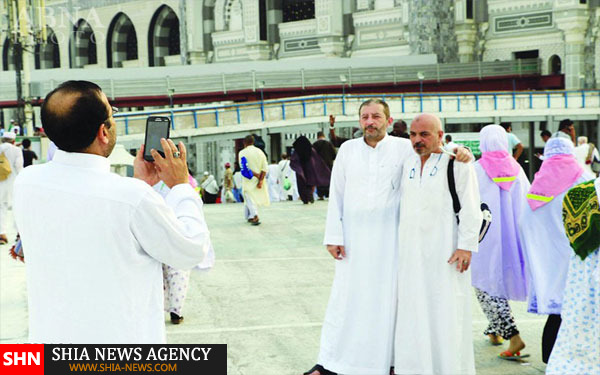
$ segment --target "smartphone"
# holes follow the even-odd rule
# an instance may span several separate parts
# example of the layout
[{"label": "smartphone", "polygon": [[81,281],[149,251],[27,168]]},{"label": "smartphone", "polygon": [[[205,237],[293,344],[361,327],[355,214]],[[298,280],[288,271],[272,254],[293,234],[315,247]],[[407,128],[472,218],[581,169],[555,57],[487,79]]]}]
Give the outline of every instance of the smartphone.
[{"label": "smartphone", "polygon": [[154,160],[150,152],[151,149],[155,149],[160,153],[162,157],[165,157],[164,151],[160,142],[161,137],[162,138],[168,139],[170,128],[170,119],[167,117],[155,116],[151,116],[147,118],[144,146],[145,144],[143,158],[147,161],[153,162]]}]

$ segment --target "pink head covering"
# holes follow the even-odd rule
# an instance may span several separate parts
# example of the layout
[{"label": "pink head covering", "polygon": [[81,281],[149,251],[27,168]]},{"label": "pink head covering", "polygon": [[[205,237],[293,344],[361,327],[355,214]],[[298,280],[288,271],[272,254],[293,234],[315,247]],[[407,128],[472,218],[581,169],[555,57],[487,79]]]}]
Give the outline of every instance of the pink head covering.
[{"label": "pink head covering", "polygon": [[507,134],[504,128],[498,125],[492,124],[484,127],[480,133],[480,149],[482,152],[482,156],[479,162],[482,167],[490,178],[501,188],[508,191],[516,179],[520,170],[520,166],[508,151],[508,145]]},{"label": "pink head covering", "polygon": [[583,173],[583,169],[576,160],[574,153],[574,146],[570,139],[555,137],[547,141],[544,151],[545,158],[540,169],[535,175],[534,180],[527,195],[527,199],[530,207],[533,211],[553,200],[555,196],[560,194],[572,186]]}]

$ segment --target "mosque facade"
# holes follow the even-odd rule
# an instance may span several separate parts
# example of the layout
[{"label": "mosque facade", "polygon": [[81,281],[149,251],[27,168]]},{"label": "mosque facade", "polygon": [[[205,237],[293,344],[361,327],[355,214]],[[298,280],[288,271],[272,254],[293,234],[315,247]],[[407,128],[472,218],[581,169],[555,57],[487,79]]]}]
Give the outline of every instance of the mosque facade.
[{"label": "mosque facade", "polygon": [[[343,58],[362,56],[378,59],[424,54],[435,54],[439,63],[483,61],[500,61],[525,58],[540,59],[542,75],[563,74],[565,89],[596,88],[600,77],[600,0],[241,0],[70,0],[46,0],[47,43],[36,43],[33,66],[37,69],[93,68],[110,69],[253,61],[279,60],[283,66],[286,60],[313,57]],[[11,39],[5,15],[0,36],[3,70],[14,70],[15,65],[11,47]]]}]

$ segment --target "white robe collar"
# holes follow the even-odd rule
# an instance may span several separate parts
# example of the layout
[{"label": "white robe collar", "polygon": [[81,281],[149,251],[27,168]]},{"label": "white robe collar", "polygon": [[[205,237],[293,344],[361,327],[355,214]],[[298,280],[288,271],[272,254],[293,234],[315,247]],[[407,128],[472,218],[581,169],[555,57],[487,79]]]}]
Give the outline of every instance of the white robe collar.
[{"label": "white robe collar", "polygon": [[365,137],[363,135],[362,140],[363,140],[362,144],[366,147],[371,150],[375,150],[383,146],[381,146],[381,145],[387,142],[388,142],[391,137],[386,133],[382,139],[377,143],[375,147],[371,147],[366,141]]},{"label": "white robe collar", "polygon": [[95,154],[81,153],[67,152],[57,149],[53,159],[53,162],[70,166],[96,170],[108,173],[110,172],[110,161],[105,157]]}]

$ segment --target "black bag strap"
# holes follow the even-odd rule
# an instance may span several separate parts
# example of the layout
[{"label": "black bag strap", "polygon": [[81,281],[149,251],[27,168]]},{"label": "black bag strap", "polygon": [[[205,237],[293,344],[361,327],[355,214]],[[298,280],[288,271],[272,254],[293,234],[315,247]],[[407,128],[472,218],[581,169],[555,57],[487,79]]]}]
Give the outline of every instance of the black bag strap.
[{"label": "black bag strap", "polygon": [[[461,207],[458,196],[456,190],[454,175],[454,159],[450,159],[448,165],[447,174],[448,182],[450,193],[452,197],[453,203],[453,208],[456,215],[460,211]],[[457,218],[458,221],[458,215]]]}]

